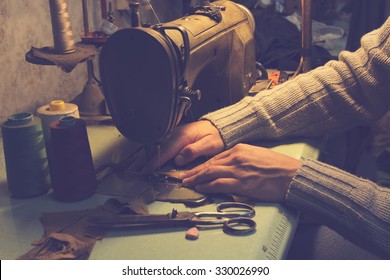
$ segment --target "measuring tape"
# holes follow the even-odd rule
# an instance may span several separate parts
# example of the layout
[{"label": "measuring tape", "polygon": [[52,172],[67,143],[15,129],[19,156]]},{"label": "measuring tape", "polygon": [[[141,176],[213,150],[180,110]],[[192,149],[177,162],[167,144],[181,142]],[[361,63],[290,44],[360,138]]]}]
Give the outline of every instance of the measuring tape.
[{"label": "measuring tape", "polygon": [[[272,221],[269,226],[269,238],[261,244],[261,259],[268,259],[273,260],[280,259],[284,259],[287,255],[289,249],[297,226],[299,222],[299,212],[289,208],[283,205],[279,205],[275,210],[275,212]],[[318,159],[323,141],[323,138],[311,139],[304,142],[280,145],[270,149],[283,153],[296,158],[303,159],[307,158],[314,159]]]},{"label": "measuring tape", "polygon": [[277,218],[273,220],[275,221],[270,225],[270,230],[269,237],[266,241],[261,244],[261,250],[260,255],[262,255],[261,259],[267,259],[271,260],[284,259],[286,256],[290,247],[293,237],[296,228],[299,220],[297,211],[293,211],[283,206],[275,208]]}]

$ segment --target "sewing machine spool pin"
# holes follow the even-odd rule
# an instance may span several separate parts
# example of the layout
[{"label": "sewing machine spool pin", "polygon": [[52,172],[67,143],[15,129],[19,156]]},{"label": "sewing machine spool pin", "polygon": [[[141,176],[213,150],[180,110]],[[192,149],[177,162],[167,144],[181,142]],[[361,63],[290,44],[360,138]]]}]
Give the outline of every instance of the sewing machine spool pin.
[{"label": "sewing machine spool pin", "polygon": [[139,2],[132,2],[128,4],[131,12],[131,25],[134,29],[134,27],[139,27],[141,24],[140,19],[139,6],[140,6]]}]

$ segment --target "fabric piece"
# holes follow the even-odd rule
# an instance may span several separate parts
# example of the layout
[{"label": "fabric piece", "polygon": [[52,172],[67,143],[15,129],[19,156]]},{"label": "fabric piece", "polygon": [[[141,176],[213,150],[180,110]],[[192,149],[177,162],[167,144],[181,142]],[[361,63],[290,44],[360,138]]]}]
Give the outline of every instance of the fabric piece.
[{"label": "fabric piece", "polygon": [[38,259],[42,260],[63,259],[88,259],[97,240],[100,240],[104,238],[108,230],[107,228],[97,227],[89,221],[90,217],[97,216],[101,216],[127,214],[148,214],[147,207],[134,206],[131,202],[121,202],[116,199],[108,199],[105,204],[94,209],[89,209],[77,211],[43,213],[41,219],[44,229],[44,235],[42,239],[33,243],[34,248],[17,259]]},{"label": "fabric piece", "polygon": [[40,241],[34,242],[35,248],[18,258],[22,259],[88,259],[91,252],[96,241],[103,238],[105,234],[105,229],[89,229],[88,217],[97,213],[104,213],[103,207],[98,207],[100,208],[77,211],[61,212],[43,213],[41,217],[41,222],[44,228],[44,236]]},{"label": "fabric piece", "polygon": [[105,195],[116,196],[120,196],[129,198],[129,200],[142,198],[147,203],[153,201],[155,198],[155,193],[151,184],[146,180],[145,176],[136,175],[131,178],[125,178],[119,172],[115,172],[115,173],[105,179],[104,184],[101,184],[98,188],[97,193]]},{"label": "fabric piece", "polygon": [[[142,203],[149,203],[155,200],[176,203],[183,203],[190,207],[195,207],[209,202],[208,197],[205,195],[188,188],[182,187],[180,183],[158,182],[159,181],[148,180],[149,176],[137,174],[129,175],[125,177],[119,173],[115,173],[109,178],[107,178],[105,183],[97,189],[97,193],[107,195],[125,197],[132,202],[133,207],[137,206],[138,208],[142,208]],[[180,171],[172,171],[164,172],[163,174],[177,178]]]},{"label": "fabric piece", "polygon": [[[275,69],[295,71],[298,67],[302,50],[301,33],[296,26],[284,17],[280,15],[270,14],[269,12],[261,10],[254,10],[253,12],[256,24],[254,35],[256,48],[256,60],[269,69]],[[333,58],[325,48],[314,44],[311,49],[311,60],[313,68],[321,66]]]},{"label": "fabric piece", "polygon": [[56,65],[61,68],[64,72],[69,73],[80,63],[93,58],[96,55],[97,51],[96,47],[92,45],[77,44],[74,52],[67,54],[62,54],[54,53],[52,48],[48,47],[40,48],[31,47],[31,49],[26,54],[26,60],[31,63],[35,64],[48,65]]},{"label": "fabric piece", "polygon": [[89,244],[86,242],[81,241],[71,235],[63,233],[51,233],[48,237],[32,244],[36,247],[18,259],[54,260],[65,259],[87,259],[90,253]]},{"label": "fabric piece", "polygon": [[266,68],[280,69],[285,70],[291,70],[296,69],[299,63],[301,47],[301,36],[299,31],[296,26],[282,16],[271,14],[261,11],[255,11],[254,14],[256,25],[254,35],[256,47],[256,60],[261,62]]}]

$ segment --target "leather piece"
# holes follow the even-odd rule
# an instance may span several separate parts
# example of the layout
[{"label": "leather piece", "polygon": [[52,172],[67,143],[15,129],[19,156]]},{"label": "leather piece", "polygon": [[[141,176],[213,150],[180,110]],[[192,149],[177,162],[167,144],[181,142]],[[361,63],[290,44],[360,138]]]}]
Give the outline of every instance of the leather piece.
[{"label": "leather piece", "polygon": [[147,206],[138,201],[134,202],[122,202],[113,198],[108,200],[105,204],[94,209],[88,209],[75,211],[59,212],[43,213],[41,217],[41,222],[44,228],[44,234],[41,240],[31,243],[35,247],[17,259],[33,259],[46,260],[73,259],[88,259],[97,240],[100,240],[104,238],[108,229],[94,226],[88,219],[92,216],[103,215],[122,214],[148,214]]},{"label": "leather piece", "polygon": [[33,47],[26,53],[25,57],[26,61],[34,64],[45,65],[56,65],[61,68],[64,72],[69,73],[80,63],[92,58],[97,54],[97,49],[92,45],[81,44],[77,44],[75,52],[67,54],[62,54],[54,53],[50,47],[37,48]]}]

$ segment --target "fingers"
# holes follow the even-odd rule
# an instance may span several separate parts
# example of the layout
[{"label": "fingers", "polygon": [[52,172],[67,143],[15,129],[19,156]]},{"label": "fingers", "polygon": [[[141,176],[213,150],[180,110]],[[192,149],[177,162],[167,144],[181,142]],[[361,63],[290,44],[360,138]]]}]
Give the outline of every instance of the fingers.
[{"label": "fingers", "polygon": [[[163,165],[171,159],[175,160],[176,165],[181,166],[185,165],[191,162],[201,156],[212,156],[222,151],[225,146],[217,128],[208,121],[204,120],[177,127],[176,127],[170,136],[163,141],[160,146],[160,152],[153,158],[149,164],[149,168],[156,169]],[[146,160],[145,157],[134,158],[132,159],[131,168],[139,168],[144,165]]]},{"label": "fingers", "polygon": [[[209,160],[203,164],[181,174],[181,178],[183,179],[183,185],[187,187],[192,187],[201,192],[214,193],[222,192],[226,193],[230,193],[235,191],[234,187],[239,183],[235,175],[234,171],[234,167],[229,165],[229,158],[230,152],[226,151],[222,153]],[[228,183],[225,186],[224,183]]]},{"label": "fingers", "polygon": [[202,156],[205,156],[214,155],[220,151],[220,146],[216,145],[214,145],[212,139],[206,136],[193,143],[186,146],[181,150],[175,158],[175,162],[178,166],[182,166],[185,165]]},{"label": "fingers", "polygon": [[162,152],[164,154],[164,158],[174,158],[175,162],[178,166],[183,166],[202,156],[213,156],[224,150],[224,144],[217,128],[208,121],[203,120],[186,125],[175,130],[171,138],[167,143]]},{"label": "fingers", "polygon": [[180,176],[183,181],[183,186],[195,188],[198,191],[208,193],[226,193],[242,195],[263,201],[272,202],[283,202],[292,178],[302,162],[292,158],[263,148],[246,145],[237,145],[233,148],[217,155],[203,164],[196,167],[188,171],[183,172]]},{"label": "fingers", "polygon": [[215,164],[213,159],[191,170],[184,172],[181,176],[183,179],[182,184],[187,187],[194,188],[199,192],[208,193],[234,193],[237,185],[239,183],[232,172],[230,168],[228,168],[222,164]]},{"label": "fingers", "polygon": [[196,184],[195,190],[202,193],[218,193],[235,194],[237,190],[238,182],[236,179],[232,178],[220,178],[209,182],[201,183],[197,185]]},{"label": "fingers", "polygon": [[234,177],[232,175],[227,168],[224,168],[220,166],[211,166],[203,169],[198,172],[191,171],[192,175],[189,177],[183,179],[183,185],[187,187],[193,187],[203,182],[208,182],[214,180],[218,178],[230,178]]},{"label": "fingers", "polygon": [[221,161],[224,159],[228,157],[229,153],[230,152],[226,151],[210,159],[204,163],[197,166],[190,170],[185,171],[180,174],[182,175],[180,175],[182,179],[188,178],[194,176],[200,172],[205,170],[213,165],[216,166],[221,165],[221,166],[229,164],[225,161]]},{"label": "fingers", "polygon": [[158,168],[174,157],[178,154],[180,150],[182,150],[185,145],[187,145],[188,140],[184,137],[172,137],[172,139],[168,138],[166,142],[161,144],[160,151],[159,155],[153,158],[151,164],[153,168],[154,169]]}]

